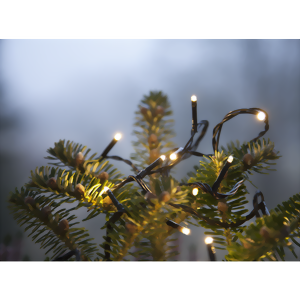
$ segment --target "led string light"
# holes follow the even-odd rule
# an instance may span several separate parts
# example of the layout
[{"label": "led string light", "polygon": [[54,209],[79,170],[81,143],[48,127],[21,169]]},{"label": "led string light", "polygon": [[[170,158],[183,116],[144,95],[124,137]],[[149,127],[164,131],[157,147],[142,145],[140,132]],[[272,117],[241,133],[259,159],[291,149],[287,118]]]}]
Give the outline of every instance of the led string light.
[{"label": "led string light", "polygon": [[[200,135],[194,144],[192,144],[194,136],[197,131],[191,129],[191,137],[185,146],[180,152],[180,156],[175,159],[175,161],[169,165],[164,166],[156,170],[152,171],[146,175],[149,175],[160,172],[159,173],[164,176],[168,176],[171,168],[181,161],[190,157],[191,155],[203,157],[204,155],[208,157],[214,154],[205,154],[195,151],[206,132],[209,124],[207,120],[203,120],[196,125],[199,127],[204,124],[204,127]],[[214,127],[212,143],[214,152],[218,150],[218,145],[221,131],[223,124],[227,121],[240,114],[255,114],[259,120],[263,121],[266,123],[264,131],[260,132],[258,136],[250,141],[255,141],[262,136],[269,130],[268,118],[268,114],[263,110],[259,108],[251,108],[249,109],[241,109],[229,112],[223,119],[221,122]],[[108,158],[111,158],[121,160],[130,165],[135,171],[139,172],[138,168],[130,161],[121,158],[116,156],[112,156]],[[181,148],[175,148],[171,151],[177,151]],[[195,100],[191,102],[196,102]],[[215,139],[217,135],[217,140]],[[177,154],[176,152],[174,156]]]},{"label": "led string light", "polygon": [[105,158],[108,153],[121,138],[123,136],[119,133],[117,133],[114,137],[112,141],[110,143],[105,149],[102,153],[100,157]]},{"label": "led string light", "polygon": [[192,111],[192,129],[194,132],[195,134],[197,131],[197,98],[194,94],[192,97],[191,95]]},{"label": "led string light", "polygon": [[124,207],[116,198],[112,192],[108,187],[104,187],[104,192],[108,194],[109,197],[112,201],[116,208],[117,208],[118,212],[124,212],[122,213],[126,212]]},{"label": "led string light", "polygon": [[185,227],[182,226],[173,221],[167,219],[166,224],[171,227],[176,229],[186,235],[188,235],[192,232],[191,231],[189,228]]},{"label": "led string light", "polygon": [[212,189],[215,193],[217,191],[220,185],[220,184],[229,168],[231,165],[233,160],[233,156],[229,156],[226,162],[224,167],[222,169],[218,177],[212,187]]},{"label": "led string light", "polygon": [[209,255],[210,261],[216,261],[215,250],[215,249],[212,245],[213,241],[213,238],[211,237],[206,237],[205,239],[205,243],[207,246],[208,253]]},{"label": "led string light", "polygon": [[[129,160],[125,160],[118,156],[113,156],[107,157],[107,154],[121,137],[121,135],[115,137],[114,139],[102,153],[101,157],[111,158],[123,161],[132,167],[138,174],[135,176],[131,175],[114,187],[114,191],[120,188],[129,182],[136,181],[144,191],[153,193],[142,180],[145,176],[160,172],[159,173],[164,176],[168,176],[171,168],[184,159],[188,158],[192,155],[197,156],[213,156],[213,154],[206,155],[202,153],[195,151],[206,132],[208,127],[208,121],[203,120],[197,124],[197,98],[194,94],[191,98],[192,104],[192,125],[191,136],[185,147],[174,148],[167,161],[171,160],[171,163],[154,170],[152,170],[165,160],[164,155],[159,158],[143,170],[139,171],[137,167]],[[263,196],[261,192],[257,192],[254,197],[253,203],[254,209],[246,216],[241,220],[234,223],[225,223],[210,219],[201,215],[193,209],[185,205],[168,202],[171,206],[179,208],[196,216],[211,225],[218,226],[225,228],[235,227],[239,226],[256,215],[257,217],[259,208],[266,215],[268,211],[264,201],[257,203],[257,199],[258,195]],[[244,180],[238,181],[229,192],[222,194],[217,192],[220,184],[232,162],[233,157],[230,156],[212,187],[205,183],[198,182],[185,184],[183,182],[179,185],[192,186],[197,186],[192,190],[195,197],[198,193],[198,188],[205,192],[207,192],[217,199],[223,199],[236,193],[239,187],[243,184]],[[229,112],[220,123],[214,126],[212,143],[214,152],[218,150],[218,146],[221,130],[224,123],[234,117],[240,114],[256,114],[258,119],[265,122],[265,130],[259,133],[259,135],[250,141],[255,141],[266,133],[269,128],[267,113],[261,109],[257,108],[252,108],[248,109],[241,109]],[[107,187],[107,191],[114,205],[118,208],[118,212],[113,215],[107,224],[107,235],[111,227],[109,224],[118,220],[125,211],[124,207],[119,203],[111,191]],[[166,224],[181,231],[186,234],[191,233],[185,228],[170,220],[166,220]],[[193,145],[194,136],[197,132],[197,128],[203,125],[204,126],[200,135]],[[109,252],[105,251],[106,260],[110,260]],[[106,239],[109,243],[110,238],[107,236]],[[109,246],[107,243],[106,247],[109,251]],[[211,243],[206,244],[211,246]]]}]

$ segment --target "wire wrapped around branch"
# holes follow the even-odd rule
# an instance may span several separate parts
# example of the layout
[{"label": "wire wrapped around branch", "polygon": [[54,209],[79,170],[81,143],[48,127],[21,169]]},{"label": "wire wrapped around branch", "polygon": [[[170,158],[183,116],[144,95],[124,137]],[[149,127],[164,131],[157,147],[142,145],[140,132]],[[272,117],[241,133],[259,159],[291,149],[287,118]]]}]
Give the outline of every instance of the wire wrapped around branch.
[{"label": "wire wrapped around branch", "polygon": [[225,116],[222,121],[214,127],[213,132],[212,144],[214,152],[219,150],[218,149],[219,140],[223,124],[239,114],[252,114],[257,115],[258,112],[263,112],[265,115],[265,121],[264,119],[265,126],[265,130],[260,132],[258,136],[250,141],[250,142],[254,142],[261,137],[268,131],[269,127],[268,118],[268,114],[263,110],[259,108],[250,108],[248,109],[240,109],[232,111],[231,111],[226,115]]},{"label": "wire wrapped around branch", "polygon": [[114,187],[112,191],[115,191],[123,186],[127,183],[134,181],[135,181],[140,185],[143,190],[147,192],[151,192],[151,190],[149,188],[142,179],[138,178],[138,176],[129,175],[127,178],[115,186]]},{"label": "wire wrapped around branch", "polygon": [[[264,200],[264,197],[261,191],[257,190],[254,196],[253,200],[253,204],[254,208],[258,206],[258,202],[257,198],[260,196],[261,196],[261,200],[260,205],[261,203],[261,210],[264,216],[265,215],[270,215],[270,214],[267,208],[266,204]],[[260,218],[260,215],[258,211],[256,213],[256,218]]]},{"label": "wire wrapped around branch", "polygon": [[183,186],[194,186],[200,188],[203,192],[211,194],[215,199],[223,199],[233,195],[237,192],[238,188],[243,184],[244,180],[244,179],[235,184],[232,189],[228,192],[223,194],[216,192],[218,191],[213,191],[209,184],[205,183],[198,182],[190,183],[181,183],[178,185]]},{"label": "wire wrapped around branch", "polygon": [[212,226],[218,226],[224,228],[232,228],[237,227],[241,225],[255,216],[258,210],[263,208],[264,204],[262,202],[257,205],[248,215],[244,217],[244,219],[229,223],[217,221],[218,220],[212,220],[207,217],[205,217],[197,212],[192,208],[188,206],[181,204],[177,204],[169,202],[168,204],[176,208],[180,208],[184,211],[193,215],[204,221],[208,224]]}]

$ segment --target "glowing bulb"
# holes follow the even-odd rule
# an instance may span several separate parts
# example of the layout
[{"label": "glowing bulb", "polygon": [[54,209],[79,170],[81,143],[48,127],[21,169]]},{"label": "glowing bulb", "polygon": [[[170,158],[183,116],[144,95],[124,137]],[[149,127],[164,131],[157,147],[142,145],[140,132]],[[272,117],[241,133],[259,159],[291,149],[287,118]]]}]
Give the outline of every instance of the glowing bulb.
[{"label": "glowing bulb", "polygon": [[191,101],[196,102],[197,100],[197,99],[196,95],[192,95],[191,97]]},{"label": "glowing bulb", "polygon": [[170,156],[171,161],[172,160],[176,160],[177,158],[177,157],[176,153],[172,153]]},{"label": "glowing bulb", "polygon": [[122,135],[119,133],[117,133],[114,137],[114,139],[118,141],[119,140],[121,139]]},{"label": "glowing bulb", "polygon": [[106,192],[110,189],[108,187],[104,187],[103,191],[104,189],[104,192]]},{"label": "glowing bulb", "polygon": [[189,228],[183,227],[181,230],[182,233],[186,235],[188,235],[192,232],[191,231]]},{"label": "glowing bulb", "polygon": [[233,160],[233,156],[229,156],[227,160],[229,163],[232,163]]},{"label": "glowing bulb", "polygon": [[193,188],[192,193],[195,197],[198,193],[198,188]]},{"label": "glowing bulb", "polygon": [[206,237],[205,240],[205,244],[212,244],[213,242],[213,238],[211,237]]},{"label": "glowing bulb", "polygon": [[164,161],[166,157],[165,155],[161,155],[160,158]]},{"label": "glowing bulb", "polygon": [[262,121],[265,120],[266,115],[265,114],[264,112],[259,112],[257,115],[258,120]]}]

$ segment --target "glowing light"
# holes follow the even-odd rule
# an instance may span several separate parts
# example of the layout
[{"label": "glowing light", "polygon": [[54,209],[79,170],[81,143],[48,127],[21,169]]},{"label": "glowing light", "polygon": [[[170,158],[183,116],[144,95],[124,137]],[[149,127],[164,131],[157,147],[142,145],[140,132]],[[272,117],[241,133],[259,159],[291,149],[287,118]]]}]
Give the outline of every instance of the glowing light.
[{"label": "glowing light", "polygon": [[266,115],[265,114],[264,112],[259,112],[257,115],[258,120],[262,121],[265,120]]},{"label": "glowing light", "polygon": [[192,95],[191,97],[191,101],[196,102],[197,100],[197,99],[196,95]]},{"label": "glowing light", "polygon": [[229,163],[232,163],[233,160],[233,156],[229,156],[227,160]]},{"label": "glowing light", "polygon": [[108,187],[104,187],[103,191],[104,189],[104,192],[106,192],[110,189]]},{"label": "glowing light", "polygon": [[160,158],[164,161],[166,157],[165,155],[161,155]]},{"label": "glowing light", "polygon": [[211,237],[206,237],[205,240],[205,244],[212,244],[213,242],[213,238]]},{"label": "glowing light", "polygon": [[122,136],[121,133],[117,133],[114,137],[114,139],[118,141],[119,140],[120,140]]},{"label": "glowing light", "polygon": [[172,153],[170,156],[171,161],[172,160],[176,160],[177,158],[177,157],[176,153]]},{"label": "glowing light", "polygon": [[192,193],[195,197],[198,193],[198,188],[193,188]]},{"label": "glowing light", "polygon": [[186,235],[188,235],[192,232],[191,231],[189,228],[183,227],[181,230],[182,233]]}]

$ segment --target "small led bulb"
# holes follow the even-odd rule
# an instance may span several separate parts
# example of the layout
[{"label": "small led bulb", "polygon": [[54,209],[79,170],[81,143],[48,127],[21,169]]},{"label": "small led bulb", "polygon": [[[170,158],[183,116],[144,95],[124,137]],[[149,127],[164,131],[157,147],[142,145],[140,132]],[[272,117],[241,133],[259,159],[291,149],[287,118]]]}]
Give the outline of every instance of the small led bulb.
[{"label": "small led bulb", "polygon": [[191,101],[196,102],[197,100],[197,99],[196,95],[192,95],[191,97]]},{"label": "small led bulb", "polygon": [[119,133],[117,133],[114,137],[115,140],[117,141],[121,139],[122,135]]},{"label": "small led bulb", "polygon": [[259,112],[257,115],[258,120],[263,121],[264,121],[266,116],[264,112]]},{"label": "small led bulb", "polygon": [[198,193],[198,188],[193,188],[192,193],[195,197]]},{"label": "small led bulb", "polygon": [[206,237],[205,240],[205,244],[212,244],[213,242],[213,238],[211,237]]},{"label": "small led bulb", "polygon": [[164,161],[166,157],[165,155],[161,155],[160,158]]},{"label": "small led bulb", "polygon": [[105,191],[103,192],[107,192],[109,189],[109,188],[105,186],[103,190]]},{"label": "small led bulb", "polygon": [[229,163],[232,163],[233,159],[233,156],[230,155],[227,160]]},{"label": "small led bulb", "polygon": [[176,160],[177,158],[177,157],[176,153],[172,153],[170,156],[171,161],[172,160]]},{"label": "small led bulb", "polygon": [[183,227],[181,231],[183,234],[188,235],[192,232],[191,231],[189,228]]}]

